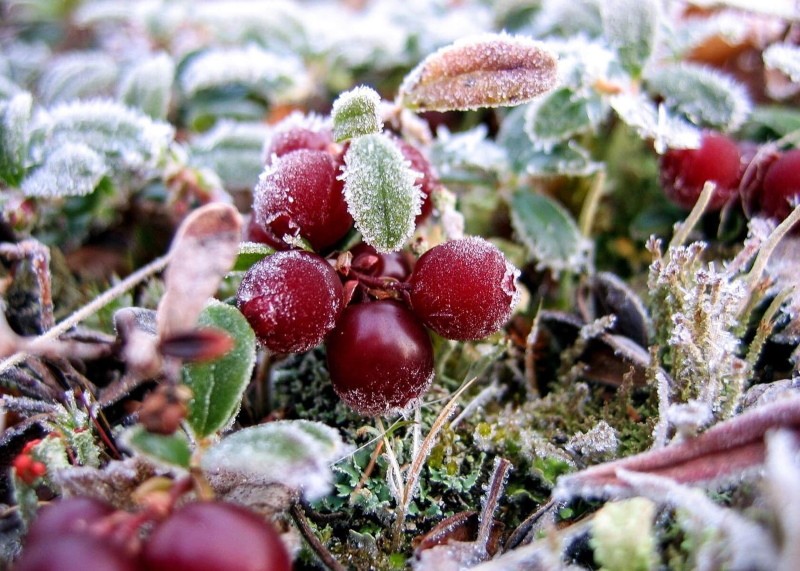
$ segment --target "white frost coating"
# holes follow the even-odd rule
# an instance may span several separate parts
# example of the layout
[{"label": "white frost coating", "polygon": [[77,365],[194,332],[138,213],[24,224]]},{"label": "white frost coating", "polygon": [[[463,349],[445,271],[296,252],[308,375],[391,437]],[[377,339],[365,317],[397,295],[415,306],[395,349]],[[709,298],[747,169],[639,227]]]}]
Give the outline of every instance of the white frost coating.
[{"label": "white frost coating", "polygon": [[274,162],[273,158],[267,155],[276,137],[279,137],[295,129],[307,130],[316,133],[331,132],[331,126],[330,117],[325,117],[315,113],[310,113],[306,114],[299,111],[295,110],[270,128],[264,139],[262,154],[263,164],[270,164]]},{"label": "white frost coating", "polygon": [[416,182],[418,174],[411,169],[410,161],[406,160],[399,148],[387,137],[373,133],[353,140],[345,156],[345,168],[340,178],[344,180],[344,194],[348,209],[365,242],[376,248],[379,252],[386,253],[399,250],[412,234],[415,228],[415,219],[421,210],[422,199],[420,187]]},{"label": "white frost coating", "polygon": [[112,57],[105,53],[98,51],[82,51],[58,55],[49,62],[39,81],[38,90],[42,100],[46,104],[62,102],[102,93],[115,83],[118,73],[117,64]]},{"label": "white frost coating", "polygon": [[667,115],[666,110],[663,105],[658,107],[643,95],[620,94],[612,97],[610,101],[612,107],[624,122],[635,129],[642,137],[654,139],[654,145],[657,152],[662,153],[668,149],[699,148],[701,137],[699,130],[680,118]]},{"label": "white frost coating", "polygon": [[800,47],[789,44],[773,44],[766,49],[763,53],[763,60],[767,68],[779,70],[785,74],[795,83],[800,83]]},{"label": "white frost coating", "polygon": [[273,53],[254,45],[241,48],[217,48],[205,52],[190,61],[180,77],[180,84],[187,96],[192,96],[205,89],[233,84],[243,84],[258,90],[266,96],[277,97],[294,88],[302,88],[309,80],[307,72],[299,57]]},{"label": "white frost coating", "polygon": [[23,180],[21,187],[24,194],[28,196],[48,197],[85,195],[91,193],[104,175],[108,172],[108,168],[100,155],[84,144],[80,143],[71,144],[69,143],[57,149],[49,156],[44,164]]},{"label": "white frost coating", "polygon": [[175,73],[175,64],[169,54],[163,52],[138,63],[130,69],[120,82],[117,92],[120,99],[129,105],[140,109],[152,117],[164,119],[167,115]]},{"label": "white frost coating", "polygon": [[334,135],[337,141],[356,136],[381,132],[383,128],[380,109],[381,99],[377,92],[366,86],[358,86],[351,90],[343,93],[333,102],[331,114],[334,125]]}]

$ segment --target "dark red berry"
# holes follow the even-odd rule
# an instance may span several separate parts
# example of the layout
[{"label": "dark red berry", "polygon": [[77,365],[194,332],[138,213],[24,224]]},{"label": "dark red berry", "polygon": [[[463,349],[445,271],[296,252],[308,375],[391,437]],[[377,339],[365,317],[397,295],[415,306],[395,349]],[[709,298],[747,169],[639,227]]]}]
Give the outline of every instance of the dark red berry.
[{"label": "dark red berry", "polygon": [[275,125],[264,147],[265,164],[271,164],[274,157],[281,157],[291,152],[301,149],[323,151],[328,151],[333,143],[333,137],[331,129],[318,117],[293,114]]},{"label": "dark red berry", "polygon": [[406,141],[399,138],[395,140],[404,157],[410,162],[412,169],[421,175],[414,181],[420,186],[423,202],[422,200],[421,212],[416,219],[417,224],[425,220],[430,214],[433,208],[431,197],[432,192],[441,186],[437,176],[434,173],[431,164],[421,151]]},{"label": "dark red berry", "polygon": [[397,301],[383,300],[348,306],[343,312],[335,329],[331,332],[326,341],[328,369],[335,391],[347,405],[364,415],[378,415],[413,406],[428,388],[433,378],[434,366],[432,345],[427,331],[411,311]]},{"label": "dark red berry", "polygon": [[372,276],[393,278],[399,281],[405,281],[411,273],[411,263],[408,256],[402,252],[380,253],[373,247],[365,243],[361,242],[350,249],[352,256],[352,267],[357,270]]},{"label": "dark red berry", "polygon": [[27,546],[39,542],[47,543],[55,537],[74,532],[85,532],[93,524],[107,517],[116,511],[113,507],[97,499],[86,497],[73,497],[55,501],[39,510],[29,529],[25,541]]},{"label": "dark red berry", "polygon": [[219,502],[195,502],[181,508],[157,526],[145,543],[141,558],[145,569],[152,571],[288,571],[292,568],[290,558],[278,534],[270,524],[254,513],[240,506]]},{"label": "dark red berry", "polygon": [[136,561],[115,544],[89,534],[71,532],[64,535],[53,534],[35,543],[26,545],[21,557],[14,567],[14,571],[136,571],[140,569]]},{"label": "dark red berry", "polygon": [[494,245],[481,238],[471,237],[443,243],[429,250],[418,259],[410,279],[410,296],[412,309],[426,325],[448,339],[469,340],[480,339],[499,330],[510,317],[518,294],[515,282],[517,270]]},{"label": "dark red berry", "polygon": [[742,162],[739,148],[734,140],[719,133],[708,132],[702,135],[699,149],[670,149],[662,156],[660,164],[661,185],[667,197],[676,204],[686,209],[691,209],[695,204],[707,180],[716,183],[716,190],[707,210],[718,210],[734,197],[737,193],[742,172]]},{"label": "dark red berry", "polygon": [[769,216],[782,220],[786,218],[792,210],[791,201],[800,199],[800,149],[793,149],[784,153],[768,167],[764,176],[760,196],[761,210]]},{"label": "dark red berry", "polygon": [[263,229],[268,244],[278,249],[286,249],[291,246],[285,239],[305,238],[315,250],[320,251],[332,245],[344,236],[353,224],[343,193],[343,181],[339,180],[340,164],[328,153],[321,151],[302,149],[285,154],[262,174],[255,188],[253,210],[256,221]]},{"label": "dark red berry", "polygon": [[237,296],[238,307],[250,324],[262,344],[276,353],[288,353],[305,351],[321,343],[324,337],[334,326],[343,306],[343,289],[337,274],[325,260],[316,254],[297,250],[276,253],[259,261],[248,270],[240,285]]}]

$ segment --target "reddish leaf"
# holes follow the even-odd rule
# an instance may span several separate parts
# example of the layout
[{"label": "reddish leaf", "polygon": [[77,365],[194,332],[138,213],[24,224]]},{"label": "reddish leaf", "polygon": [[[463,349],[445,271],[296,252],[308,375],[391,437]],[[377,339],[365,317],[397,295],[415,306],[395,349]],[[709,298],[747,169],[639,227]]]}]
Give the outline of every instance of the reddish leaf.
[{"label": "reddish leaf", "polygon": [[159,350],[163,355],[178,358],[185,361],[201,362],[214,360],[228,353],[234,346],[234,340],[225,332],[215,328],[206,327],[193,330],[188,332],[175,334],[161,340],[159,344]]}]

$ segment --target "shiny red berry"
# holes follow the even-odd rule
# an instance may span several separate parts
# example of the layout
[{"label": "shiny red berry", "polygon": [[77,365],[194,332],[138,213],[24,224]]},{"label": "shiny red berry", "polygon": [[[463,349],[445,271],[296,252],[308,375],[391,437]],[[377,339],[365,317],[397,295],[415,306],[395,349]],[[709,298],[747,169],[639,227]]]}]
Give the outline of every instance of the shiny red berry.
[{"label": "shiny red berry", "polygon": [[410,297],[412,309],[427,326],[448,339],[473,340],[482,338],[499,330],[510,317],[518,296],[518,292],[515,282],[517,270],[494,245],[480,237],[469,237],[440,244],[423,254],[416,263],[410,279]]},{"label": "shiny red berry", "polygon": [[661,185],[667,197],[676,204],[686,209],[691,209],[695,204],[707,181],[713,181],[716,185],[715,193],[708,207],[710,211],[719,210],[737,194],[742,171],[742,162],[739,148],[735,141],[720,133],[709,132],[702,135],[699,149],[670,149],[661,157],[660,166]]},{"label": "shiny red berry", "polygon": [[305,351],[321,343],[326,334],[333,328],[343,306],[343,288],[336,272],[322,257],[309,252],[293,250],[276,253],[257,262],[246,273],[240,285],[237,296],[238,307],[253,328],[260,342],[269,349],[277,353],[288,353]]},{"label": "shiny red berry", "polygon": [[403,252],[380,253],[373,247],[365,243],[361,242],[350,249],[352,256],[352,266],[355,270],[364,272],[369,276],[394,278],[399,281],[404,281],[411,275],[411,262],[408,255]]},{"label": "shiny red berry", "polygon": [[89,534],[77,533],[68,533],[64,535],[51,535],[46,539],[26,546],[21,557],[13,568],[16,571],[136,571],[140,569],[138,563],[115,544]]},{"label": "shiny red berry", "polygon": [[145,543],[141,558],[144,568],[151,571],[291,571],[290,557],[277,532],[268,522],[243,507],[221,502],[195,502],[182,507],[155,528]]},{"label": "shiny red berry", "polygon": [[416,219],[417,224],[428,218],[432,211],[433,207],[431,196],[432,192],[441,186],[438,178],[435,174],[431,164],[421,151],[406,141],[399,138],[395,140],[404,157],[410,162],[412,170],[416,171],[420,175],[415,182],[419,185],[422,196],[421,212]]},{"label": "shiny red berry", "polygon": [[107,517],[116,511],[108,504],[97,499],[86,497],[73,497],[55,501],[41,508],[37,513],[27,533],[25,541],[26,546],[39,542],[48,543],[52,538],[74,532],[86,532],[91,525]]},{"label": "shiny red berry", "polygon": [[277,249],[288,249],[292,239],[305,238],[316,251],[324,250],[342,238],[354,223],[348,211],[343,192],[343,182],[337,178],[340,173],[340,163],[327,152],[301,149],[289,153],[280,158],[261,175],[254,192],[253,213],[269,244]]},{"label": "shiny red berry", "polygon": [[269,164],[273,162],[273,157],[281,157],[291,152],[301,149],[323,151],[328,151],[333,143],[333,137],[331,129],[312,118],[299,118],[291,115],[289,118],[276,125],[264,149],[265,163]]},{"label": "shiny red berry", "polygon": [[431,384],[434,372],[433,348],[428,333],[411,311],[397,301],[382,300],[348,306],[342,314],[336,327],[326,339],[328,369],[335,391],[344,402],[359,413],[366,415],[378,415],[414,406]]},{"label": "shiny red berry", "polygon": [[800,199],[800,149],[793,149],[784,153],[768,167],[764,176],[760,196],[761,210],[766,214],[779,220],[785,219],[792,210],[791,201]]}]

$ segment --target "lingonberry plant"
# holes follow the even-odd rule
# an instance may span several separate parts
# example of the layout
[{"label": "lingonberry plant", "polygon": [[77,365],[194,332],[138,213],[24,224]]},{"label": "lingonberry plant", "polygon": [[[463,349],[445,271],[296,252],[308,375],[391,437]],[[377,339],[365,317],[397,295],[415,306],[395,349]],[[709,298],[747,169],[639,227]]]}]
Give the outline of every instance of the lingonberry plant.
[{"label": "lingonberry plant", "polygon": [[122,3],[11,0],[0,4],[0,420],[1,569],[17,570],[446,569],[502,570],[531,566],[619,569],[684,568],[787,569],[795,565],[800,353],[798,265],[800,80],[796,9],[787,2],[664,2],[656,0],[438,1],[276,0],[263,9],[230,0]]}]

